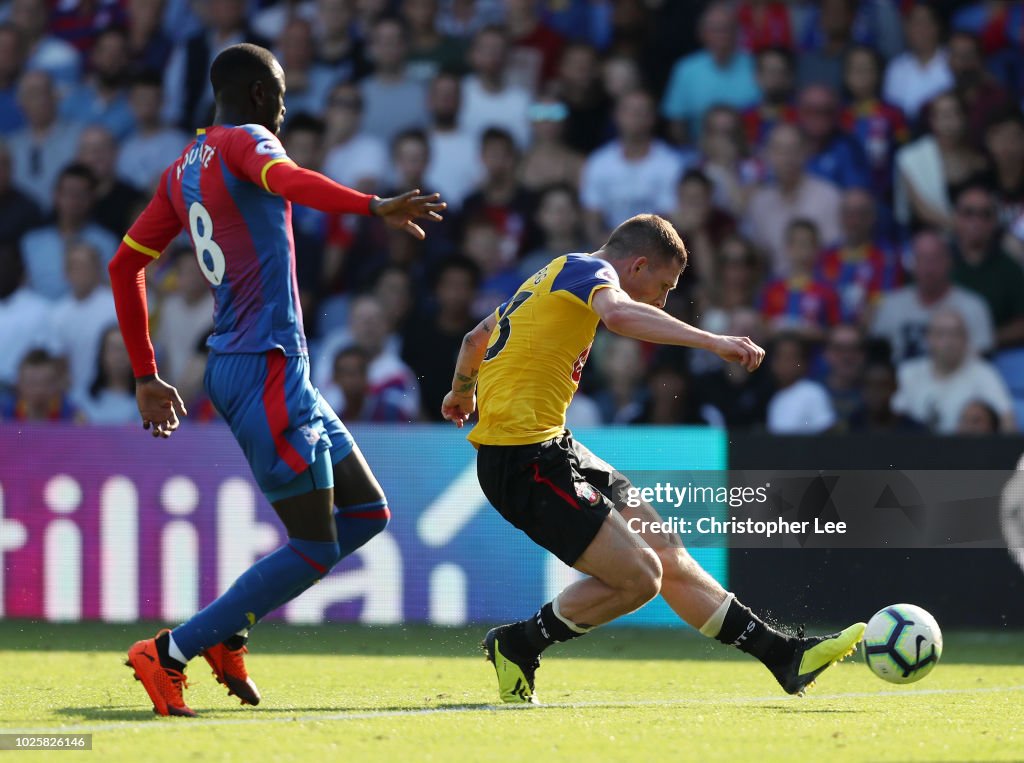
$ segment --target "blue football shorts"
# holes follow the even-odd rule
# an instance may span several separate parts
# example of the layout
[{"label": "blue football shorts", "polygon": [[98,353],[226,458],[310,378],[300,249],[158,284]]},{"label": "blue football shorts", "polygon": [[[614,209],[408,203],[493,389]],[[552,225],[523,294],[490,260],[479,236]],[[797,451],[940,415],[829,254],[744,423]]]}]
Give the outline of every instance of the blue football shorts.
[{"label": "blue football shorts", "polygon": [[229,354],[210,352],[204,379],[205,388],[215,408],[229,425],[251,468],[257,483],[271,502],[316,489],[333,487],[332,467],[352,452],[354,441],[347,429],[310,381],[308,356],[287,356],[277,349],[264,353]]}]

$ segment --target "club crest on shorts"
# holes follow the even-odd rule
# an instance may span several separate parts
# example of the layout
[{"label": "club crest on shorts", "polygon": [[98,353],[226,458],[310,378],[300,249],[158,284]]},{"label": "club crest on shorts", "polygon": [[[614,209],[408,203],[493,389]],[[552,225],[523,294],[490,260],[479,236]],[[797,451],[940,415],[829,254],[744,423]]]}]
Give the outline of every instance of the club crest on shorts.
[{"label": "club crest on shorts", "polygon": [[576,493],[578,497],[592,506],[596,506],[600,501],[600,493],[588,483],[584,482],[576,482],[575,487]]},{"label": "club crest on shorts", "polygon": [[320,433],[312,429],[307,425],[303,425],[298,428],[300,432],[303,436],[308,445],[315,445],[320,439]]}]

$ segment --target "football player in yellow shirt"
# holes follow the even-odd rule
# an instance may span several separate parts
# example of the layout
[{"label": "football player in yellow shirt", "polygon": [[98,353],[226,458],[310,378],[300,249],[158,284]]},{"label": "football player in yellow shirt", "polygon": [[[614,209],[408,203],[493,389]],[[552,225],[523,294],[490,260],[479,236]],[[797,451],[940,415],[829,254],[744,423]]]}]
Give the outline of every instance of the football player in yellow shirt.
[{"label": "football player in yellow shirt", "polygon": [[859,622],[834,635],[818,637],[788,636],[769,626],[693,561],[676,533],[629,530],[628,519],[659,523],[661,519],[649,505],[626,506],[630,480],[573,439],[565,427],[565,412],[577,386],[600,321],[611,331],[643,341],[705,349],[754,371],[761,365],[765,351],[748,338],[714,335],[677,320],[661,310],[688,262],[684,244],[669,222],[655,215],[637,215],[616,228],[602,248],[591,254],[569,254],[555,259],[522,284],[518,292],[465,337],[450,392],[442,404],[443,416],[461,428],[479,405],[479,421],[468,436],[478,449],[478,475],[484,494],[504,518],[550,552],[588,577],[571,584],[530,618],[490,630],[483,646],[498,675],[500,697],[506,702],[536,702],[534,679],[541,652],[553,643],[567,641],[636,609],[660,593],[678,616],[704,634],[753,655],[766,665],[786,692],[800,695],[824,669],[853,651],[866,626]]}]

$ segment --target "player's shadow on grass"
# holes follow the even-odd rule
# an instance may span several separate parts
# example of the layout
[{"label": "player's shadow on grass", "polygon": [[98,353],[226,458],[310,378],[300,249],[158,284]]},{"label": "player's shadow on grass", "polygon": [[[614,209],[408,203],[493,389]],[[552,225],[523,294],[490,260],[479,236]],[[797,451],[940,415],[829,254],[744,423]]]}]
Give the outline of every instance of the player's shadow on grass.
[{"label": "player's shadow on grass", "polygon": [[83,706],[79,707],[64,707],[55,709],[55,714],[63,716],[72,721],[138,721],[152,719],[157,717],[151,708],[147,707],[133,706]]},{"label": "player's shadow on grass", "polygon": [[861,715],[870,712],[875,712],[862,709],[851,709],[829,708],[805,706],[796,706],[792,704],[786,704],[784,705],[764,705],[758,706],[762,709],[769,710],[781,713],[796,714],[856,714]]}]

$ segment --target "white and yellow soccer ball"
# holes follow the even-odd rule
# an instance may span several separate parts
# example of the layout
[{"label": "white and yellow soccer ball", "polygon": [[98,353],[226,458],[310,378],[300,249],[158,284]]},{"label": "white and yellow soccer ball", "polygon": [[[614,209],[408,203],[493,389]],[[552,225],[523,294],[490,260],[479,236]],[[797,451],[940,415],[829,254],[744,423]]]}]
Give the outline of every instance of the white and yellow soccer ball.
[{"label": "white and yellow soccer ball", "polygon": [[940,628],[932,615],[920,607],[910,604],[894,604],[881,609],[868,621],[863,640],[865,659],[870,669],[880,678],[893,683],[911,683],[921,679],[934,669],[942,654],[943,642]]}]

